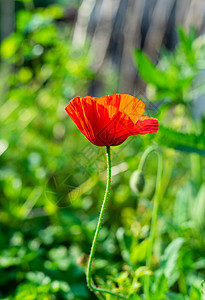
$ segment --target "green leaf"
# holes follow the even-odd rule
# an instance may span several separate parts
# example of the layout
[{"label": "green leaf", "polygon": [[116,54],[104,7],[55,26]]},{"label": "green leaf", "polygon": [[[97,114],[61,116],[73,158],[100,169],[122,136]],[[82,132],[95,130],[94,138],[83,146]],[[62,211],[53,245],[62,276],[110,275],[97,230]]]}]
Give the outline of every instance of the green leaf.
[{"label": "green leaf", "polygon": [[156,284],[155,282],[154,288],[152,294],[152,299],[155,300],[164,300],[165,298],[165,294],[168,290],[168,285],[167,278],[163,275],[165,274],[161,274],[157,279]]},{"label": "green leaf", "polygon": [[163,272],[168,280],[168,285],[169,287],[173,285],[179,277],[179,272],[177,264],[177,261],[179,256],[180,250],[184,242],[184,239],[182,238],[177,238],[171,242],[165,250],[164,255],[163,255],[160,269],[164,271]]},{"label": "green leaf", "polygon": [[205,299],[205,283],[204,279],[201,283],[201,290],[200,290],[202,297],[203,300]]},{"label": "green leaf", "polygon": [[159,144],[185,152],[192,152],[197,153],[203,155],[205,155],[205,138],[204,134],[199,135],[193,134],[188,134],[179,132],[170,128],[165,127],[161,125],[158,134],[157,132],[157,136]]},{"label": "green leaf", "polygon": [[183,185],[177,190],[174,206],[173,213],[173,223],[177,225],[178,228],[186,228],[187,224],[190,219],[190,207],[192,208],[193,195],[193,191],[191,183],[187,183]]},{"label": "green leaf", "polygon": [[147,82],[151,83],[156,86],[163,89],[167,86],[167,82],[168,78],[167,79],[166,74],[158,69],[149,59],[141,50],[137,49],[136,49],[134,53],[135,62],[139,72],[143,79]]},{"label": "green leaf", "polygon": [[120,227],[118,230],[116,235],[120,246],[121,252],[121,254],[124,260],[129,264],[130,262],[130,253],[129,249],[131,248],[132,241],[131,237],[126,235],[125,230],[123,227]]},{"label": "green leaf", "polygon": [[197,289],[194,285],[191,289],[190,294],[190,300],[197,300],[201,299],[201,294],[199,289]]},{"label": "green leaf", "polygon": [[186,57],[188,63],[192,65],[195,63],[195,52],[193,48],[193,43],[196,37],[196,32],[192,27],[190,30],[188,34],[185,32],[184,28],[180,26],[177,30],[179,37],[180,46],[182,49]]},{"label": "green leaf", "polygon": [[136,245],[134,242],[134,246],[133,244],[131,254],[130,257],[131,255],[131,260],[133,264],[137,264],[136,263],[145,261],[147,253],[147,251],[149,243],[149,239],[148,238],[146,239],[140,243]]},{"label": "green leaf", "polygon": [[193,219],[197,227],[201,233],[203,235],[205,227],[205,189],[205,183],[203,184],[202,184],[200,189],[195,199],[192,204],[191,211],[190,211]]}]

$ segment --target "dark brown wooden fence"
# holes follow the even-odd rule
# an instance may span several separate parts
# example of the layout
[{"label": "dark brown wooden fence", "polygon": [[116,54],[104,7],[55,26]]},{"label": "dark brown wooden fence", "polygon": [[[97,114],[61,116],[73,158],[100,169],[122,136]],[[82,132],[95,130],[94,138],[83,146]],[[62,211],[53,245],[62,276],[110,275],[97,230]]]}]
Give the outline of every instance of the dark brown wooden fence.
[{"label": "dark brown wooden fence", "polygon": [[133,63],[132,52],[134,48],[142,48],[149,56],[153,61],[157,61],[161,48],[165,47],[171,50],[175,47],[177,40],[176,27],[182,25],[188,30],[190,26],[194,26],[197,30],[198,34],[203,34],[205,27],[205,0],[83,0],[78,11],[78,15],[73,34],[73,45],[77,47],[84,45],[87,39],[90,41],[90,51],[94,54],[93,67],[98,72],[102,72],[109,65],[118,68],[120,76],[119,92],[126,92],[133,93],[139,84],[141,89],[144,87],[140,81],[136,81],[136,70]]}]

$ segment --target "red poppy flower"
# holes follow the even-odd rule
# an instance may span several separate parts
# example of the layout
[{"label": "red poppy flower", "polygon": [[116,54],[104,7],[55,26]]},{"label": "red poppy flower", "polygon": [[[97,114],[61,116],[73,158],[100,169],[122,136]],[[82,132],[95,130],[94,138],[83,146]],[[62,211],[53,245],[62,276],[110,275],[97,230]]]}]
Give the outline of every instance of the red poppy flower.
[{"label": "red poppy flower", "polygon": [[122,143],[131,135],[153,133],[158,131],[158,120],[151,117],[143,116],[145,105],[142,101],[130,95],[124,94],[116,94],[98,98],[87,96],[83,98],[78,96],[71,100],[67,107],[65,109],[68,114],[77,126],[79,129],[90,142],[98,146],[115,146]]}]

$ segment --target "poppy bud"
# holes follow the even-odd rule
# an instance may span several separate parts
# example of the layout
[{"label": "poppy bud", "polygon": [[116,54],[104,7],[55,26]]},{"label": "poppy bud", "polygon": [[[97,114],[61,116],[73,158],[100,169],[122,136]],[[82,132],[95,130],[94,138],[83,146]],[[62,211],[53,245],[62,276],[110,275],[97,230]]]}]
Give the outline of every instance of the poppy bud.
[{"label": "poppy bud", "polygon": [[138,194],[139,193],[143,191],[145,183],[145,179],[143,173],[141,171],[137,170],[133,172],[130,178],[130,187],[134,192]]}]

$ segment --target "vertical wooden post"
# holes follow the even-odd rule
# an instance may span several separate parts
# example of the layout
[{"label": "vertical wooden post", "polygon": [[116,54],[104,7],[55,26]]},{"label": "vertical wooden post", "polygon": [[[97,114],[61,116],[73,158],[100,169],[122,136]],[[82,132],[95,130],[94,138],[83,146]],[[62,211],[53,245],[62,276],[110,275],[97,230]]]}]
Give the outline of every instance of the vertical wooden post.
[{"label": "vertical wooden post", "polygon": [[0,3],[0,41],[1,41],[5,38],[12,32],[14,31],[15,23],[15,0],[1,0]]}]

